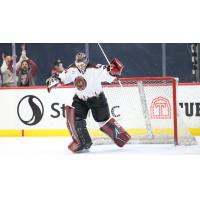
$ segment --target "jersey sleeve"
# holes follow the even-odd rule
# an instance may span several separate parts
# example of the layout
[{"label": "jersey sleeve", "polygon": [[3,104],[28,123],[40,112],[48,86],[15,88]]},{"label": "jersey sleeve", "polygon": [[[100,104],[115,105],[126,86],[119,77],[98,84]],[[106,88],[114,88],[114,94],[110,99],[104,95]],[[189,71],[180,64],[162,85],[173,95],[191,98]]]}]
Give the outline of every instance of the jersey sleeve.
[{"label": "jersey sleeve", "polygon": [[106,82],[110,83],[113,82],[116,77],[111,75],[110,74],[107,70],[107,66],[105,65],[97,64],[97,67],[99,71],[99,75],[101,78],[101,82]]},{"label": "jersey sleeve", "polygon": [[64,84],[68,84],[72,82],[72,80],[70,70],[64,70],[63,72],[59,74],[59,77],[62,83],[63,82]]}]

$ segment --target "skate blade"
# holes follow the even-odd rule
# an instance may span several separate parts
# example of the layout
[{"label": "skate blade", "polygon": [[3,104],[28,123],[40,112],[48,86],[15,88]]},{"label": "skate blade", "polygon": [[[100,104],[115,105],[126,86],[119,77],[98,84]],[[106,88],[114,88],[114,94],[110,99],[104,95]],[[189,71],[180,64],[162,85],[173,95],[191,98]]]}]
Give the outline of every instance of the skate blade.
[{"label": "skate blade", "polygon": [[83,153],[87,153],[91,151],[88,149],[83,149],[75,152],[72,153],[78,153],[79,154]]}]

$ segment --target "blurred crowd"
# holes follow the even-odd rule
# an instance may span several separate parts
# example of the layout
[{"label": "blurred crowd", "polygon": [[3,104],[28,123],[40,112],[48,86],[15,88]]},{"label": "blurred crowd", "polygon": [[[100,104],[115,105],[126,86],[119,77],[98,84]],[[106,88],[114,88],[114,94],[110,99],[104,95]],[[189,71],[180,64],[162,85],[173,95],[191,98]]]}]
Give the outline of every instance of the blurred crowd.
[{"label": "blurred crowd", "polygon": [[21,54],[18,61],[15,60],[17,59],[13,56],[8,54],[9,55],[2,53],[2,63],[0,66],[0,86],[10,87],[13,86],[31,86],[35,85],[35,83],[34,79],[36,75],[37,66],[35,62],[30,58],[28,56],[26,51],[25,44],[23,44]]},{"label": "blurred crowd", "polygon": [[[17,86],[34,86],[35,84],[35,80],[37,69],[37,65],[28,55],[24,43],[21,48],[22,48],[21,54],[17,62],[15,56],[11,55],[2,53],[2,64],[0,64],[0,86],[8,87]],[[59,59],[54,62],[54,64],[50,73],[50,76],[58,72],[62,72],[64,69],[63,62]]]}]

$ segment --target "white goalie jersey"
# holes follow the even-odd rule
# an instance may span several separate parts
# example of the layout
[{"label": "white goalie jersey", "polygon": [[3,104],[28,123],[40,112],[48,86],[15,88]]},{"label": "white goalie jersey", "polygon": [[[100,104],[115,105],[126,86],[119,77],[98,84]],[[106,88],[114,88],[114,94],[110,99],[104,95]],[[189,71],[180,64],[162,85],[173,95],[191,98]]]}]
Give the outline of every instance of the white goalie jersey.
[{"label": "white goalie jersey", "polygon": [[80,71],[73,63],[69,68],[65,70],[60,74],[59,75],[60,80],[65,84],[69,84],[69,83],[73,82],[76,88],[76,94],[77,94],[79,98],[84,100],[91,97],[96,96],[102,92],[103,92],[103,89],[101,84],[102,82],[106,82],[111,83],[116,77],[111,75],[108,71],[106,66],[101,64],[93,65],[89,64],[86,68],[84,72]]}]

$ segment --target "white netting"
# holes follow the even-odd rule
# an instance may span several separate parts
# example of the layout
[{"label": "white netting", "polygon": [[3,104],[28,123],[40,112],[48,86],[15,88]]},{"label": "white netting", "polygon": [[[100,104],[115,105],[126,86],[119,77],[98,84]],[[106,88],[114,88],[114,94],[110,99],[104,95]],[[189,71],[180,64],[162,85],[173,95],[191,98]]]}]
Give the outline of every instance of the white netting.
[{"label": "white netting", "polygon": [[[178,132],[177,130],[178,142],[179,144],[190,145],[195,144],[196,142],[195,138],[190,134],[184,124],[183,119],[179,111],[177,101],[173,88],[176,90],[176,84],[174,83],[172,78],[164,78],[153,80],[153,77],[149,80],[145,78],[141,78],[136,80],[134,79],[123,80],[114,82],[110,85],[104,87],[104,91],[108,101],[112,116],[131,134],[132,138],[131,143],[176,143],[176,132],[174,128],[175,126],[174,122],[177,123]],[[95,135],[99,136],[98,127],[96,123],[92,119],[90,116],[87,122],[91,133],[95,136]],[[93,137],[96,144],[105,144],[111,142],[109,138],[105,137]],[[177,106],[177,117],[173,115],[175,111],[174,104],[174,100]]]}]

